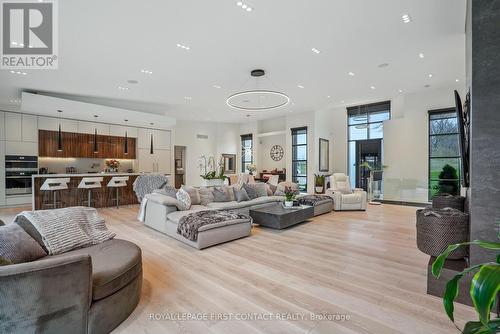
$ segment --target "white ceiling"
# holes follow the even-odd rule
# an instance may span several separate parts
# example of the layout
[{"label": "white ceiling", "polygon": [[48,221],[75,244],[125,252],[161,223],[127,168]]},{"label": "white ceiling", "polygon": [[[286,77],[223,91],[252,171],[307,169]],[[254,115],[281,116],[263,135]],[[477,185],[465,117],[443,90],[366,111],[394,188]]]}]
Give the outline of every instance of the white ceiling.
[{"label": "white ceiling", "polygon": [[[389,99],[397,95],[400,88],[406,93],[421,90],[428,84],[433,88],[463,84],[465,77],[465,37],[464,33],[466,0],[287,0],[245,0],[254,10],[249,13],[236,6],[236,0],[129,1],[59,0],[59,70],[31,70],[25,77],[0,70],[0,108],[15,109],[18,103],[10,101],[20,97],[22,90],[37,91],[56,96],[184,119],[225,122],[244,122],[248,113],[251,119],[271,118],[290,112],[301,112],[362,101]],[[251,113],[230,109],[226,104],[226,97],[244,88],[255,87],[248,73],[255,68],[265,69],[268,80],[262,79],[259,88],[278,89],[290,96],[292,103],[275,111]],[[400,17],[409,13],[413,21],[405,25]],[[190,51],[177,47],[178,43],[189,46]],[[153,71],[152,75],[141,73],[141,68]],[[127,84],[129,79],[138,80],[139,84]],[[130,87],[128,91],[119,90],[118,86]],[[321,50],[319,54],[312,52],[312,47]],[[382,68],[377,66],[383,62],[390,65]],[[426,55],[422,60],[418,55],[421,51]]]}]

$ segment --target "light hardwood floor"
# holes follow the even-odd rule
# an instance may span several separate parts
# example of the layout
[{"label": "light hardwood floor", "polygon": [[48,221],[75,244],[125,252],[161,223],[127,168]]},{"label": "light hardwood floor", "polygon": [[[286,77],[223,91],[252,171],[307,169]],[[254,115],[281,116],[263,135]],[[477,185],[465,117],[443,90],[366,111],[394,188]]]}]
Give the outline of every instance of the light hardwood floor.
[{"label": "light hardwood floor", "polygon": [[[367,212],[335,212],[317,217],[310,221],[282,231],[278,231],[254,227],[252,236],[199,251],[144,226],[135,219],[139,206],[100,209],[108,225],[119,237],[136,243],[142,248],[144,272],[143,294],[139,305],[133,314],[116,329],[115,333],[382,333],[457,333],[456,329],[443,313],[441,299],[426,294],[426,268],[428,257],[418,251],[415,245],[415,208],[390,205],[370,206]],[[306,319],[262,320],[251,321],[231,320],[182,321],[178,320],[150,320],[151,313],[157,316],[167,313],[202,312],[208,315],[219,312],[235,316],[251,313],[304,315]],[[461,327],[465,321],[475,319],[472,308],[457,304],[455,313]],[[344,314],[350,317],[348,321],[316,321],[308,319],[310,314]],[[0,219],[9,221],[20,209],[0,209]]]}]

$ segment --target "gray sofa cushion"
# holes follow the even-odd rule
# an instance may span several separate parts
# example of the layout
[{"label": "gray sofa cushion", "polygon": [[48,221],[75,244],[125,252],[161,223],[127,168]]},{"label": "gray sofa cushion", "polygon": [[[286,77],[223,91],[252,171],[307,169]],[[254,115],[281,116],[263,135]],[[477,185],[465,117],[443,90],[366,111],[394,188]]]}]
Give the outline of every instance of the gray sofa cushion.
[{"label": "gray sofa cushion", "polygon": [[82,255],[86,254],[90,256],[92,260],[92,299],[95,301],[111,295],[127,285],[135,279],[142,269],[141,250],[138,246],[128,241],[117,239],[114,239],[89,247],[71,251],[64,254],[52,256],[53,257],[64,257],[70,255]]},{"label": "gray sofa cushion", "polygon": [[214,202],[227,202],[231,200],[228,191],[229,189],[226,187],[215,187],[213,190]]},{"label": "gray sofa cushion", "polygon": [[46,256],[47,254],[37,241],[36,241],[18,225],[12,223],[1,227],[0,228],[0,257],[9,262],[15,264],[33,261]]},{"label": "gray sofa cushion", "polygon": [[243,187],[247,193],[249,198],[252,199],[260,197],[264,197],[267,196],[266,184],[264,183],[253,183],[251,184],[243,184]]},{"label": "gray sofa cushion", "polygon": [[181,189],[184,189],[189,195],[191,199],[191,203],[192,205],[196,205],[200,204],[201,199],[200,196],[198,188],[197,188],[190,186],[182,185]]},{"label": "gray sofa cushion", "polygon": [[242,187],[239,189],[235,187],[234,186],[233,190],[235,201],[240,202],[245,201],[249,201],[250,199],[245,189]]}]

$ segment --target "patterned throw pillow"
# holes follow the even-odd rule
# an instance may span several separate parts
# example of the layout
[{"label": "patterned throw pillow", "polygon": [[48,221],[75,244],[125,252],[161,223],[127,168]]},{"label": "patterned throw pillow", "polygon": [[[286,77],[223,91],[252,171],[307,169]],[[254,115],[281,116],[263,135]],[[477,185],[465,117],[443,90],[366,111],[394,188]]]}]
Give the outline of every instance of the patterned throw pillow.
[{"label": "patterned throw pillow", "polygon": [[235,187],[233,189],[235,200],[238,202],[246,201],[250,200],[250,199],[246,191],[243,187],[238,189],[239,188]]},{"label": "patterned throw pillow", "polygon": [[191,199],[191,203],[192,205],[196,205],[200,204],[201,201],[199,191],[197,188],[190,186],[182,185],[182,187],[181,188],[185,190],[189,195]]},{"label": "patterned throw pillow", "polygon": [[0,260],[1,258],[4,266],[10,263],[16,264],[33,261],[46,256],[47,254],[43,249],[38,242],[37,242],[17,224],[12,223],[7,225],[0,227]]},{"label": "patterned throw pillow", "polygon": [[200,204],[205,206],[212,202],[214,202],[214,199],[213,188],[209,187],[203,187],[199,189],[200,199]]},{"label": "patterned throw pillow", "polygon": [[181,211],[189,210],[191,206],[192,202],[191,203],[191,198],[188,192],[183,189],[185,188],[182,188],[177,192],[176,197],[177,199],[183,206]]},{"label": "patterned throw pillow", "polygon": [[277,187],[276,191],[275,191],[274,195],[279,196],[284,196],[285,194],[284,192],[286,187],[290,187],[294,192],[297,195],[301,194],[300,193],[299,189],[298,184],[291,182],[280,182]]},{"label": "patterned throw pillow", "polygon": [[260,197],[266,197],[267,195],[266,184],[264,183],[253,183],[251,184],[243,184],[243,186],[247,193],[250,199],[254,199]]}]

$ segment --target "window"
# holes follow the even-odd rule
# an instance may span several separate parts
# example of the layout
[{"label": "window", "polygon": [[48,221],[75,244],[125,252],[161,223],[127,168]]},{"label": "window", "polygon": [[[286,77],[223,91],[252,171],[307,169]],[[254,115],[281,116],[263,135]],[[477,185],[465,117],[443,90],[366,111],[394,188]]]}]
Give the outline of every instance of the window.
[{"label": "window", "polygon": [[246,167],[251,164],[253,163],[253,153],[252,149],[253,145],[253,141],[252,134],[248,134],[244,135],[241,135],[241,172],[246,172]]},{"label": "window", "polygon": [[297,183],[300,191],[307,191],[307,127],[302,127],[300,128],[295,128],[291,129],[292,137],[292,182]]},{"label": "window", "polygon": [[429,111],[429,196],[429,201],[436,195],[442,193],[446,193],[458,195],[460,191],[460,158],[459,139],[457,115],[454,108],[449,109]]},{"label": "window", "polygon": [[347,108],[348,118],[348,171],[351,183],[351,185],[359,186],[359,182],[356,178],[357,172],[357,161],[358,155],[356,151],[356,141],[374,139],[383,139],[383,122],[390,119],[390,101],[357,106]]}]

